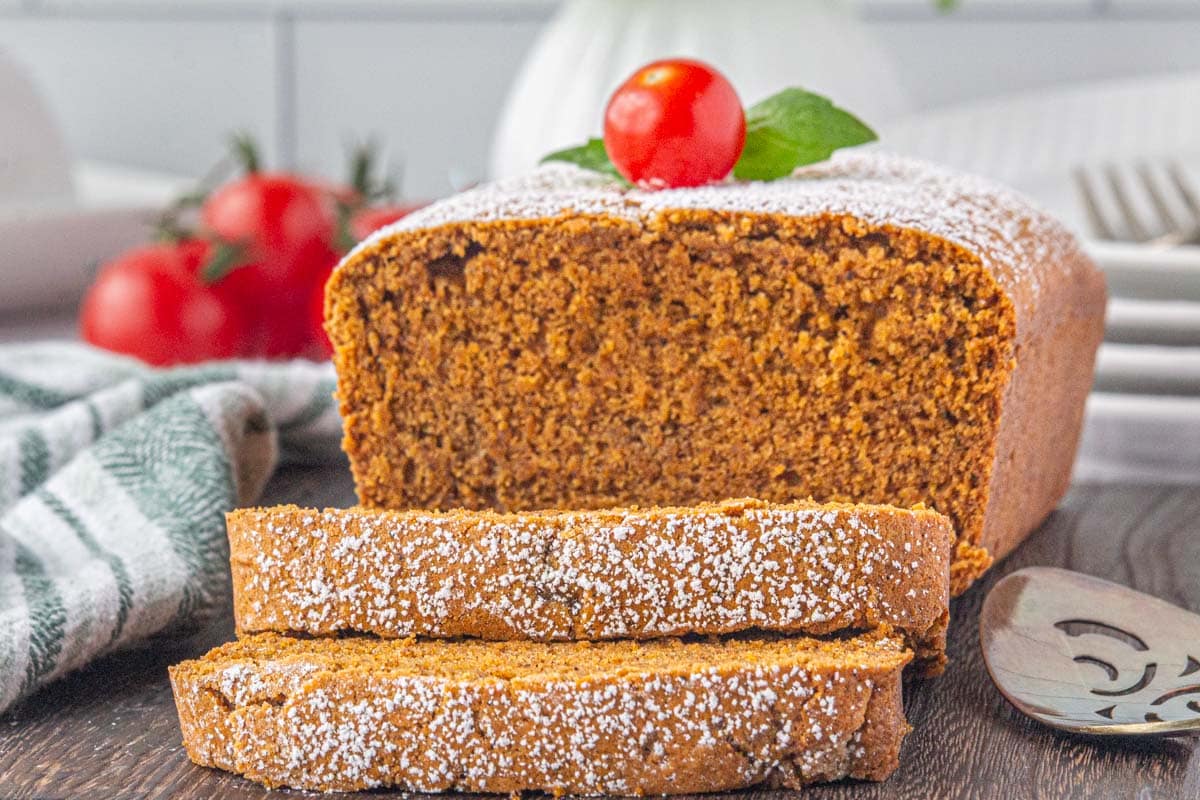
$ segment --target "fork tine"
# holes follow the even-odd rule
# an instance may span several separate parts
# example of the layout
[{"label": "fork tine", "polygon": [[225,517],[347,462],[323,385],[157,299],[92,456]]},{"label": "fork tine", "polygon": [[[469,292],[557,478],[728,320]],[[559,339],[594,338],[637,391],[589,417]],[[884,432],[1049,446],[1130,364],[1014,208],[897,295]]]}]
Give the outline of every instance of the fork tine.
[{"label": "fork tine", "polygon": [[1081,198],[1089,223],[1100,239],[1115,240],[1117,237],[1115,232],[1105,217],[1099,206],[1097,195],[1083,167],[1076,167],[1072,173]]},{"label": "fork tine", "polygon": [[1150,237],[1133,207],[1128,194],[1123,186],[1118,169],[1115,165],[1109,164],[1105,169],[1105,174],[1121,214],[1132,239],[1136,241],[1144,241]]},{"label": "fork tine", "polygon": [[1171,162],[1167,167],[1168,176],[1197,222],[1200,222],[1200,201],[1191,187],[1178,162]]},{"label": "fork tine", "polygon": [[1137,164],[1136,171],[1144,189],[1162,222],[1161,230],[1168,232],[1177,231],[1181,226],[1176,220],[1175,215],[1160,188],[1159,183],[1148,163],[1143,161]]}]

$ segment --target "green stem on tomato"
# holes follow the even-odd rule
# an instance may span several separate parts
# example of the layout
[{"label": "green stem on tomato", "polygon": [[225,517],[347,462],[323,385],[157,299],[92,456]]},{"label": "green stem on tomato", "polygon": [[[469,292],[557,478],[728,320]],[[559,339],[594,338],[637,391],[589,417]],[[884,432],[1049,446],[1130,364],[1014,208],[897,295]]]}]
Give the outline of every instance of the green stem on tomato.
[{"label": "green stem on tomato", "polygon": [[212,254],[208,261],[201,270],[201,278],[203,283],[207,285],[215,284],[241,265],[246,254],[244,246],[222,241],[214,242]]},{"label": "green stem on tomato", "polygon": [[362,206],[380,202],[393,202],[395,198],[396,185],[389,177],[376,181],[375,173],[380,160],[380,146],[376,140],[369,139],[352,147],[350,153],[350,173],[348,183],[350,187],[358,196],[358,205]]},{"label": "green stem on tomato", "polygon": [[355,209],[340,201],[337,205],[336,220],[336,239],[335,246],[338,251],[343,254],[347,253],[357,245],[357,240],[352,233],[350,221]]},{"label": "green stem on tomato", "polygon": [[250,175],[258,173],[261,168],[261,164],[258,145],[252,135],[244,131],[232,134],[231,139],[231,147],[235,157],[242,167],[245,174]]}]

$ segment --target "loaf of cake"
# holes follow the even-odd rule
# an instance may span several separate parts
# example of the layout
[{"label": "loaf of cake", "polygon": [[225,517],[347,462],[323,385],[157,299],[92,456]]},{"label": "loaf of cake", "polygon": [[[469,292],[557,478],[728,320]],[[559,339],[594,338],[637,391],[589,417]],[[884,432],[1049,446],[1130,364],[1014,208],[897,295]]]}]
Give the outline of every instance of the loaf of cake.
[{"label": "loaf of cake", "polygon": [[565,164],[547,165],[528,177],[475,189],[417,212],[368,239],[345,258],[327,286],[326,326],[333,343],[348,454],[363,506],[514,511],[635,505],[686,505],[742,495],[787,503],[798,498],[930,506],[950,517],[958,533],[951,588],[957,594],[1038,525],[1066,490],[1103,323],[1105,292],[1103,277],[1062,226],[1005,189],[921,163],[859,152],[799,170],[791,179],[647,192]]},{"label": "loaf of cake", "polygon": [[584,643],[480,642],[373,638],[299,639],[267,633],[230,643],[170,669],[185,747],[195,763],[230,770],[265,784],[327,791],[389,786],[424,792],[451,790],[508,793],[530,789],[556,793],[642,795],[720,791],[760,784],[789,787],[846,777],[881,781],[895,769],[906,726],[901,701],[901,671],[909,656],[898,641],[882,633],[832,640],[757,636],[687,642],[678,639]]},{"label": "loaf of cake", "polygon": [[782,505],[742,500],[693,507],[528,513],[380,511],[359,508],[315,510],[290,506],[236,510],[228,515],[235,615],[239,633],[278,631],[322,635],[361,632],[387,637],[424,636],[546,641],[634,639],[761,630],[821,635],[888,626],[904,637],[927,675],[943,665],[948,606],[948,570],[955,536],[948,519],[931,511],[804,502]]}]

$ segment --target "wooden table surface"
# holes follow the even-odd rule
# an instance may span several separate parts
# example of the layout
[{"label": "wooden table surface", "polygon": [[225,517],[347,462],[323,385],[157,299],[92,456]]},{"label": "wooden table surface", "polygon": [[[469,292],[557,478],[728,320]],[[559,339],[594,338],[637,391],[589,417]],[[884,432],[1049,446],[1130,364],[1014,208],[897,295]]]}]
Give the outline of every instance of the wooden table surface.
[{"label": "wooden table surface", "polygon": [[[1001,575],[1026,565],[1059,565],[1121,582],[1200,611],[1200,491],[1196,487],[1084,486],[1074,488],[1056,513],[1014,554],[954,604],[949,653],[952,663],[942,679],[908,684],[905,703],[913,731],[904,744],[900,769],[884,784],[846,783],[812,788],[805,796],[823,800],[977,798],[1125,798],[1132,800],[1200,799],[1200,750],[1195,739],[1096,741],[1062,735],[1024,718],[1009,707],[989,681],[979,654],[977,620],[983,596]],[[252,798],[272,794],[257,785],[220,772],[192,766],[182,749],[165,667],[233,637],[227,612],[195,638],[111,656],[43,691],[0,719],[0,798],[113,798]],[[285,470],[275,477],[263,501],[342,505],[353,502],[353,490],[345,470]],[[786,796],[790,792],[752,792],[755,800]]]}]

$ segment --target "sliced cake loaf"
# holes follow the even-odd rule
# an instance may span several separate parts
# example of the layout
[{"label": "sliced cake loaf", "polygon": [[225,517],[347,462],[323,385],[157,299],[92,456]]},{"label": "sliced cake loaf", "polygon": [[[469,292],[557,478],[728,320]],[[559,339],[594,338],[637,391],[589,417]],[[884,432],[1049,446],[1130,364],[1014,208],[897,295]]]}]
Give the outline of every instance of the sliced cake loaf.
[{"label": "sliced cake loaf", "polygon": [[481,637],[486,639],[589,640],[729,633],[754,629],[819,634],[891,626],[914,647],[923,672],[937,672],[943,662],[948,606],[948,573],[955,535],[947,518],[930,510],[804,502],[776,506],[752,499],[689,507],[530,513],[375,511],[360,508],[317,511],[292,506],[238,510],[228,515],[235,611],[239,632],[292,631],[321,635],[355,631],[387,636]]},{"label": "sliced cake loaf", "polygon": [[761,784],[790,787],[847,776],[880,781],[895,769],[906,726],[901,701],[901,670],[909,657],[898,640],[879,633],[830,641],[800,638],[746,637],[684,643],[677,639],[584,643],[385,640],[369,637],[305,640],[267,633],[250,636],[173,667],[171,676],[186,749],[194,762],[235,772],[267,785],[319,790],[352,790],[389,785],[415,791],[458,790],[507,793],[531,789],[556,793],[641,795],[719,791]]},{"label": "sliced cake loaf", "polygon": [[800,497],[906,505],[924,502],[951,517],[958,534],[952,589],[960,591],[1033,529],[1062,496],[1068,481],[1104,319],[1104,278],[1064,228],[1009,191],[927,165],[873,154],[850,154],[801,170],[791,179],[643,193],[566,165],[549,165],[527,178],[479,188],[419,211],[366,241],[344,260],[327,286],[327,327],[334,346],[346,445],[362,504],[375,507],[532,509],[691,504],[724,497],[752,496],[783,503]]}]

